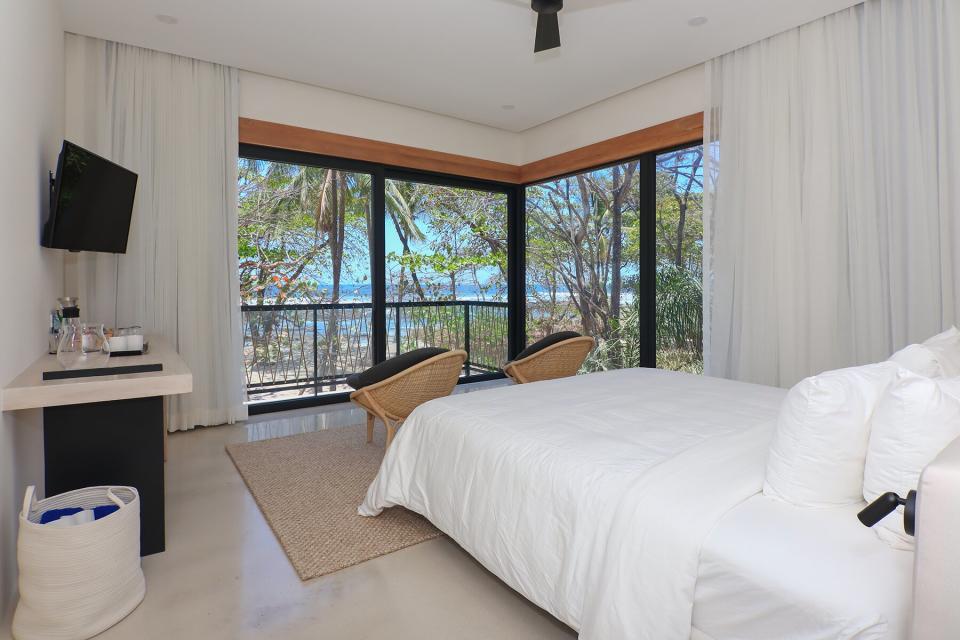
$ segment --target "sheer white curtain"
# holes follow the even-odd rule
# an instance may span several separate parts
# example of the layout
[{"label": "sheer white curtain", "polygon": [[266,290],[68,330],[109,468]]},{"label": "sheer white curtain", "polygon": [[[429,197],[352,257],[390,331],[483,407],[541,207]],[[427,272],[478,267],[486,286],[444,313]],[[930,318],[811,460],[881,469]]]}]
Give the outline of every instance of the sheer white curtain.
[{"label": "sheer white curtain", "polygon": [[238,73],[232,68],[107,41],[66,34],[67,138],[135,171],[140,176],[127,252],[123,255],[80,254],[67,260],[67,289],[80,296],[83,317],[113,325],[141,324],[146,332],[164,337],[177,348],[194,373],[194,393],[172,399],[167,408],[170,430],[233,422],[246,417],[239,300],[237,229]]},{"label": "sheer white curtain", "polygon": [[869,0],[863,4],[720,57],[708,63],[708,102],[705,137],[705,369],[708,374],[784,386],[822,370],[885,359],[897,348],[926,338],[960,319],[960,2],[953,0]]}]

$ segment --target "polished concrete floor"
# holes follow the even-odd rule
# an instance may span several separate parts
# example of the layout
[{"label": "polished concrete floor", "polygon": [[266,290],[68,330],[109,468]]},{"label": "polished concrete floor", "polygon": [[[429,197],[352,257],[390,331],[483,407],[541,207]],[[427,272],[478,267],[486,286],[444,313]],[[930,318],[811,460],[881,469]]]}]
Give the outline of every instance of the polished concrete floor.
[{"label": "polished concrete floor", "polygon": [[98,637],[104,640],[237,639],[258,638],[309,639],[546,639],[575,637],[575,633],[523,599],[446,538],[429,541],[305,583],[300,581],[225,452],[228,443],[273,437],[361,421],[344,410],[271,417],[229,427],[214,427],[170,435],[168,443],[167,485],[167,551],[143,560],[147,584],[147,598],[130,616]]}]

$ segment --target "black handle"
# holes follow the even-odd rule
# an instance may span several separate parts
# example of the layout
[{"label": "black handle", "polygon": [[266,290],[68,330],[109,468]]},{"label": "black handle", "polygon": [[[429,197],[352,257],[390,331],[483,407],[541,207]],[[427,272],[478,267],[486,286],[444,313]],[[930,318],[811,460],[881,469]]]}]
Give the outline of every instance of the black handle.
[{"label": "black handle", "polygon": [[916,491],[910,490],[906,498],[902,498],[893,492],[886,492],[859,512],[857,516],[861,523],[868,527],[874,526],[899,506],[904,504],[904,530],[908,535],[915,536]]}]

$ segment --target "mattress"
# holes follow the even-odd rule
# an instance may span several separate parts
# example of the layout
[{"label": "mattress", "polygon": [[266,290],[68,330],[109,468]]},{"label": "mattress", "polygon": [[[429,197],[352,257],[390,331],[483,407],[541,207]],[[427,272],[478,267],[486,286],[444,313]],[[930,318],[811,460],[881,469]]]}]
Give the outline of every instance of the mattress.
[{"label": "mattress", "polygon": [[862,505],[825,509],[799,508],[759,494],[726,513],[702,545],[694,608],[694,626],[702,635],[715,640],[806,640],[867,639],[907,640],[912,592],[913,553],[894,549],[857,521],[856,514]]}]

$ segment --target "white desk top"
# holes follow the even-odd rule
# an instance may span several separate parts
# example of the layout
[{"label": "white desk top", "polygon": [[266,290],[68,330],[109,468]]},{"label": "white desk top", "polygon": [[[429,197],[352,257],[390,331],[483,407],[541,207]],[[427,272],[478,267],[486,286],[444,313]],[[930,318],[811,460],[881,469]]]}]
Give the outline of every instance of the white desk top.
[{"label": "white desk top", "polygon": [[42,381],[43,371],[58,371],[63,369],[54,355],[44,355],[25,370],[0,392],[0,410],[6,411],[147,397],[173,395],[192,392],[193,383],[192,373],[177,352],[161,339],[149,337],[149,352],[141,356],[112,357],[108,361],[107,368],[112,367],[161,363],[164,370],[157,372],[98,376]]}]

